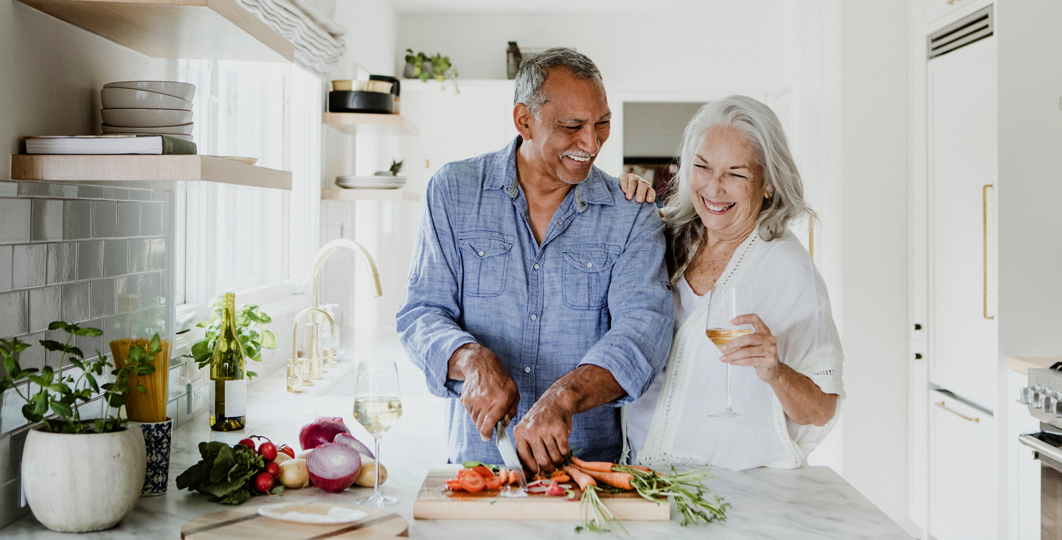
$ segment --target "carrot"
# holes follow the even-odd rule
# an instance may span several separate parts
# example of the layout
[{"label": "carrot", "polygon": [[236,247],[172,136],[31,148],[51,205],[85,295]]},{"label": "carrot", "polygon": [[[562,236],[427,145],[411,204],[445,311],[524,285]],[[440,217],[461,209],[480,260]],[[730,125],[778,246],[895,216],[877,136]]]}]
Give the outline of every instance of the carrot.
[{"label": "carrot", "polygon": [[589,486],[597,486],[596,480],[573,466],[567,466],[565,469],[576,482],[579,486],[581,490],[585,492]]},{"label": "carrot", "polygon": [[637,470],[649,473],[650,473],[654,472],[649,468],[644,466],[636,465],[626,465],[626,467]]},{"label": "carrot", "polygon": [[565,482],[569,481],[571,479],[569,475],[562,472],[562,474],[556,475],[550,479],[557,483]]},{"label": "carrot", "polygon": [[633,479],[633,475],[629,473],[615,472],[605,472],[593,470],[583,470],[584,473],[610,486],[616,487],[625,490],[632,490],[631,480]]},{"label": "carrot", "polygon": [[614,464],[606,462],[586,462],[574,456],[571,456],[571,460],[572,464],[585,471],[589,471],[612,472],[612,468]]}]

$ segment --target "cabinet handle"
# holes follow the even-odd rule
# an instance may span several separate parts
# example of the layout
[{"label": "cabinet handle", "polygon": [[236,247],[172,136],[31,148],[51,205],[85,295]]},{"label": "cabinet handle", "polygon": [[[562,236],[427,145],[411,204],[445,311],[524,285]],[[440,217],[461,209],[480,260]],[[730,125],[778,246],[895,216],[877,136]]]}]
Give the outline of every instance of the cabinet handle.
[{"label": "cabinet handle", "polygon": [[983,212],[983,305],[983,317],[988,320],[994,320],[994,315],[989,317],[988,312],[987,292],[988,290],[988,255],[987,232],[987,192],[989,188],[994,188],[994,184],[984,184],[982,190]]},{"label": "cabinet handle", "polygon": [[945,410],[962,418],[967,421],[979,423],[979,417],[969,417],[962,414],[946,406],[945,400],[940,402],[934,402],[935,405]]}]

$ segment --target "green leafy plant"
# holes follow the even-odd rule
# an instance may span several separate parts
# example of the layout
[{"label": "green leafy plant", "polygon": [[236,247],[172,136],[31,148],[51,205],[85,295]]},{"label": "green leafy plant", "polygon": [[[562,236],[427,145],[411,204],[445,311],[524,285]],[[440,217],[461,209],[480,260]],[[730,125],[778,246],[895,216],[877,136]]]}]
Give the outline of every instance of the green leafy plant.
[{"label": "green leafy plant", "polygon": [[[76,336],[97,337],[104,335],[102,330],[56,321],[49,325],[49,330],[62,330],[68,335],[65,344],[52,340],[38,341],[46,350],[60,354],[58,369],[48,365],[42,368],[21,368],[17,356],[31,346],[15,338],[10,340],[0,339],[0,352],[6,372],[0,380],[0,393],[12,387],[25,404],[22,408],[23,416],[30,422],[40,422],[44,431],[55,433],[107,433],[122,430],[127,420],[119,416],[118,409],[125,404],[128,392],[134,390],[144,393],[145,389],[140,385],[130,388],[130,375],[148,375],[155,371],[152,361],[161,349],[160,335],[155,334],[147,350],[137,345],[131,348],[128,359],[122,368],[116,368],[108,356],[96,350],[97,358],[87,362],[81,349],[71,344]],[[81,420],[79,405],[91,401],[98,393],[115,414],[106,414],[90,423]],[[67,363],[78,370],[77,376],[62,371]],[[100,384],[99,380],[107,373],[113,375],[113,381]]]},{"label": "green leafy plant", "polygon": [[[238,336],[244,349],[245,358],[258,362],[262,362],[262,349],[277,349],[277,342],[273,333],[266,329],[266,325],[272,322],[271,317],[261,310],[257,305],[247,304],[238,309],[235,315]],[[194,343],[191,349],[191,355],[197,363],[200,368],[209,365],[222,324],[222,312],[223,294],[214,299],[212,303],[213,310],[210,322],[201,322],[196,325],[207,330],[204,338]],[[258,375],[252,371],[246,371],[248,379]]]},{"label": "green leafy plant", "polygon": [[[412,49],[406,49],[405,61],[412,67],[412,77],[417,78],[425,82],[430,79],[443,82],[449,79],[454,81],[455,92],[460,93],[456,83],[456,78],[459,76],[458,71],[452,64],[448,56],[444,56],[440,53],[437,53],[433,56],[429,56],[423,52],[413,53]],[[430,67],[424,64],[430,63]]]},{"label": "green leafy plant", "polygon": [[[198,446],[202,459],[178,476],[176,482],[178,489],[194,490],[210,496],[210,501],[223,504],[238,505],[257,493],[253,486],[254,478],[265,469],[265,460],[252,449],[241,444],[230,446],[222,442],[201,442]],[[281,493],[284,488],[281,484],[268,491],[274,495]]]}]

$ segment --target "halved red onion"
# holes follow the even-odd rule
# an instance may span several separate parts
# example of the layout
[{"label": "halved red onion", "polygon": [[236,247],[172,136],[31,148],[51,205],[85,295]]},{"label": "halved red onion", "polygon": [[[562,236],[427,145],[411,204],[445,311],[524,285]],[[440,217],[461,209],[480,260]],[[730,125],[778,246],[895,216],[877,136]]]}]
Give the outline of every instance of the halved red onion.
[{"label": "halved red onion", "polygon": [[309,450],[326,443],[332,443],[337,435],[341,433],[350,434],[350,430],[345,425],[341,417],[322,417],[302,427],[299,434],[299,438],[300,444],[303,450]]},{"label": "halved red onion", "polygon": [[363,455],[375,460],[375,456],[368,447],[359,441],[349,433],[338,433],[335,437],[333,442],[343,444],[350,446]]},{"label": "halved red onion", "polygon": [[306,458],[306,467],[313,485],[327,492],[340,492],[351,486],[359,475],[361,466],[361,455],[349,445],[333,443],[327,443],[319,446]]}]

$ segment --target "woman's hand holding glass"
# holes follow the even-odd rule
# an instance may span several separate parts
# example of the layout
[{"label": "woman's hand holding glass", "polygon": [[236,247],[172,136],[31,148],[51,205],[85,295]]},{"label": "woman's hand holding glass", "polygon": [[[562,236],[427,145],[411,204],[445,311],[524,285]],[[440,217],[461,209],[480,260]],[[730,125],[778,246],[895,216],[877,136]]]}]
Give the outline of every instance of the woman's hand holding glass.
[{"label": "woman's hand holding glass", "polygon": [[750,325],[754,328],[754,333],[741,336],[734,339],[720,347],[722,354],[719,360],[736,366],[749,366],[755,368],[758,378],[763,381],[769,383],[777,377],[779,370],[780,362],[777,349],[777,338],[771,334],[770,330],[757,314],[745,314],[736,317],[729,322],[735,326]]}]

